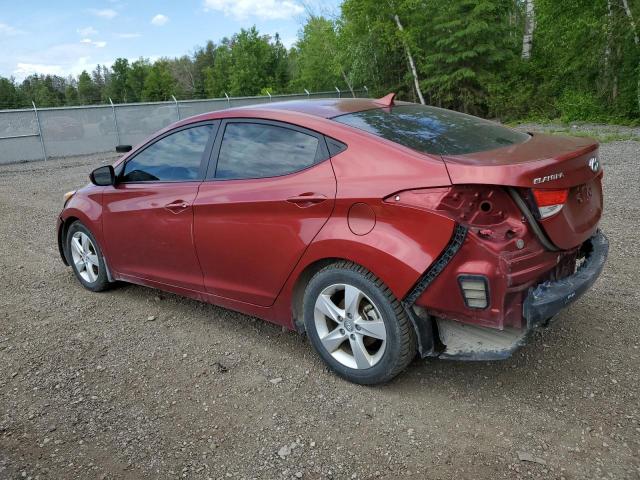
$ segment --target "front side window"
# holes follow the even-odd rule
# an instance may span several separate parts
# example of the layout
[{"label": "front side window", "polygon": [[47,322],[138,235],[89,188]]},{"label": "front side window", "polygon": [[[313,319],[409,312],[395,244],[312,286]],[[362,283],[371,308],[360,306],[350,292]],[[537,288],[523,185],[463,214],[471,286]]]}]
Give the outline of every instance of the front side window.
[{"label": "front side window", "polygon": [[434,107],[414,104],[406,104],[384,109],[379,108],[338,116],[334,120],[366,131],[375,135],[423,153],[442,155],[461,155],[490,150],[524,142],[530,139],[529,135],[502,126],[496,123],[466,114]]},{"label": "front side window", "polygon": [[221,145],[215,176],[220,179],[242,179],[272,177],[283,175],[304,169],[314,164],[319,143],[316,137],[289,128],[259,123],[237,122],[239,123],[227,123]]},{"label": "front side window", "polygon": [[121,181],[126,182],[167,181],[185,181],[196,180],[199,176],[202,157],[213,129],[213,125],[202,125],[182,130],[164,137],[142,151],[126,163]]}]

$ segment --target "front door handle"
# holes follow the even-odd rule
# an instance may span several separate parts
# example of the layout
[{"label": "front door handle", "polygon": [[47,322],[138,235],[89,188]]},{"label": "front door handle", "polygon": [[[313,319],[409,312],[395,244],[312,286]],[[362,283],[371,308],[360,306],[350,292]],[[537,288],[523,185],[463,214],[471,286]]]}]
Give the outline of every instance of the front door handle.
[{"label": "front door handle", "polygon": [[179,213],[189,207],[188,203],[182,200],[177,200],[173,202],[166,205],[165,208],[173,213]]},{"label": "front door handle", "polygon": [[326,201],[327,197],[325,195],[313,193],[304,193],[299,195],[288,198],[287,202],[295,204],[301,208],[305,208]]}]

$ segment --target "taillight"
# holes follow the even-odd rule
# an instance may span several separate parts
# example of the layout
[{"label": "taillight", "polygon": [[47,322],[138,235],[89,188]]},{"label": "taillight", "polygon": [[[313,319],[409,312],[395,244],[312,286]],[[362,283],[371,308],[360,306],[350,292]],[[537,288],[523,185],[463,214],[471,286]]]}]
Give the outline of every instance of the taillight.
[{"label": "taillight", "polygon": [[541,219],[547,218],[559,212],[563,207],[567,200],[569,191],[568,189],[556,189],[552,190],[536,189],[532,189],[532,193],[538,208],[539,214]]}]

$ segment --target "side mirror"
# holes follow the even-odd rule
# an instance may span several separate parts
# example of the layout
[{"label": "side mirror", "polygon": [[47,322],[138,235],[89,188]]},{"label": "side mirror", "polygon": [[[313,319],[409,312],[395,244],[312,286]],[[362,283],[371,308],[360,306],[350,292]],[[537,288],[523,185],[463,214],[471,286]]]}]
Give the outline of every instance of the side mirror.
[{"label": "side mirror", "polygon": [[119,153],[124,153],[128,152],[132,150],[132,146],[130,145],[117,145],[116,148],[116,152]]},{"label": "side mirror", "polygon": [[90,180],[94,185],[101,186],[107,186],[115,184],[115,172],[113,166],[107,165],[98,168],[92,171],[89,176]]}]

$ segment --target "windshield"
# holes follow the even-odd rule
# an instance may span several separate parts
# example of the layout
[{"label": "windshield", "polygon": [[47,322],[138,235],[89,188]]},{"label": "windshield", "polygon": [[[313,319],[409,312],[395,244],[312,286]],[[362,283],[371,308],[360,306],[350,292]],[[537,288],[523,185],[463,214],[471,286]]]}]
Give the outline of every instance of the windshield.
[{"label": "windshield", "polygon": [[466,114],[434,107],[414,104],[409,104],[386,108],[373,109],[334,117],[335,121],[355,127],[391,141],[424,153],[443,155],[461,155],[494,149],[524,142],[529,139],[529,135],[502,126],[496,123]]}]

